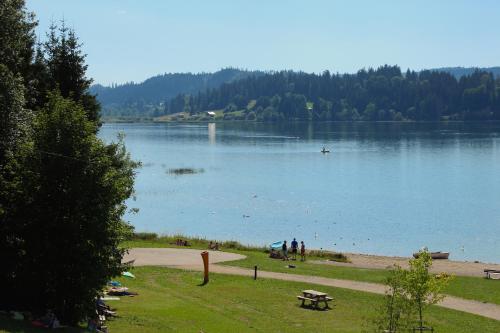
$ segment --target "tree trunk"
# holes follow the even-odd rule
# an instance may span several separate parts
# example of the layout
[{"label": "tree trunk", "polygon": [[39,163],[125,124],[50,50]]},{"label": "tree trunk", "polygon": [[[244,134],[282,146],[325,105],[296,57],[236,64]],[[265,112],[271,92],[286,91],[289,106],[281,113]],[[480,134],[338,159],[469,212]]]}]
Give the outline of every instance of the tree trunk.
[{"label": "tree trunk", "polygon": [[422,303],[420,297],[418,301],[419,308],[419,312],[420,328],[424,327],[423,326],[422,309]]}]

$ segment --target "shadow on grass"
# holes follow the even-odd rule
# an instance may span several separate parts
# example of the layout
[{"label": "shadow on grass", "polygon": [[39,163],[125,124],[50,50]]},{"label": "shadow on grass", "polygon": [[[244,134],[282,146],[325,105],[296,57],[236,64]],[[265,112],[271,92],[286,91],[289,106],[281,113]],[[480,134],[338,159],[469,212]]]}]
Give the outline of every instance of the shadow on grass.
[{"label": "shadow on grass", "polygon": [[208,284],[209,281],[204,281],[196,286],[201,287],[202,287]]},{"label": "shadow on grass", "polygon": [[[41,328],[33,327],[30,322],[26,321],[22,321],[14,320],[4,315],[0,315],[0,332],[17,333],[37,333],[46,332],[51,330]],[[79,333],[88,332],[82,328],[71,328],[70,327],[66,328],[56,329],[57,332],[66,333]]]}]

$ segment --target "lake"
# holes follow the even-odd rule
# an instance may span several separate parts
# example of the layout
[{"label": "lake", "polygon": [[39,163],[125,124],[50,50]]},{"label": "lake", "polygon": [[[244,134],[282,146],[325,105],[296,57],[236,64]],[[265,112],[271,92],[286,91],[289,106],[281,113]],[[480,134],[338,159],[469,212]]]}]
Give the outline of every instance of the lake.
[{"label": "lake", "polygon": [[[126,145],[133,158],[142,162],[136,181],[136,201],[129,200],[129,207],[139,207],[139,213],[126,215],[126,219],[139,231],[198,236],[221,240],[237,240],[245,244],[262,245],[295,237],[309,248],[386,255],[408,256],[425,245],[432,251],[451,251],[450,259],[500,262],[500,123],[361,123],[295,123],[273,124],[245,123],[175,124],[104,124],[99,135],[107,142],[114,140],[119,132],[124,132]],[[168,171],[175,168],[193,168],[200,172],[176,176]],[[321,153],[322,146],[331,150],[328,154]]]}]

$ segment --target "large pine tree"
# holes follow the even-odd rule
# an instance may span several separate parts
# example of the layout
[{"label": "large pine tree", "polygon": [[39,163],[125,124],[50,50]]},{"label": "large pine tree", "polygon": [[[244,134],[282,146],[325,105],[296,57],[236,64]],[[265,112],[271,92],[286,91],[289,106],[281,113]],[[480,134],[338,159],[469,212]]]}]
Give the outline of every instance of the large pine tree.
[{"label": "large pine tree", "polygon": [[124,202],[132,194],[135,163],[130,158],[120,140],[117,144],[106,144],[97,138],[99,126],[99,105],[88,91],[91,80],[86,77],[85,57],[75,33],[65,27],[50,29],[48,42],[42,47],[34,48],[34,17],[25,10],[24,0],[5,0],[0,3],[0,235],[0,261],[2,265],[0,272],[0,310],[30,310],[36,315],[51,309],[65,322],[74,324],[95,313],[94,303],[105,283],[123,269],[121,261],[124,251],[118,246],[132,228],[122,220],[126,207]]}]

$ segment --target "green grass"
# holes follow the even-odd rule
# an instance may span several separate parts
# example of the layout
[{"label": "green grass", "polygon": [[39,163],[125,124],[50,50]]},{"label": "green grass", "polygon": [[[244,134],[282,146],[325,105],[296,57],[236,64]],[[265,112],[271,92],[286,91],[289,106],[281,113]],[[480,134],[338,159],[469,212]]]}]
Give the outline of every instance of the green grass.
[{"label": "green grass", "polygon": [[[335,266],[312,263],[307,261],[303,263],[299,261],[295,262],[296,268],[293,269],[287,268],[283,261],[269,258],[267,254],[263,252],[264,247],[248,247],[236,242],[230,242],[238,245],[229,248],[225,247],[221,248],[225,251],[237,252],[248,257],[246,259],[224,263],[224,265],[235,266],[253,269],[256,264],[260,270],[307,275],[312,275],[333,278],[380,283],[384,283],[389,271],[382,269],[367,269]],[[495,303],[500,305],[500,282],[477,277],[473,277],[455,276],[445,291],[449,295],[485,302]],[[162,238],[150,240],[136,240],[127,242],[125,245],[129,247],[176,247],[169,244],[170,242],[175,241],[175,236],[169,236],[170,238]],[[208,240],[199,238],[194,239],[183,236],[179,236],[179,238],[188,239],[192,245],[192,248],[207,249]],[[320,259],[316,257],[308,259]]]},{"label": "green grass", "polygon": [[[307,262],[295,262],[296,268],[293,269],[287,268],[283,261],[268,258],[267,254],[253,251],[240,252],[248,257],[246,259],[222,263],[225,265],[252,268],[256,265],[262,270],[307,275],[311,275],[342,279],[380,283],[384,283],[388,275],[388,271],[383,269],[368,269],[345,267]],[[499,281],[475,277],[455,276],[446,289],[445,293],[454,296],[491,303],[500,304],[500,285]]]},{"label": "green grass", "polygon": [[247,109],[252,109],[254,108],[256,104],[256,100],[254,99],[253,99],[249,101],[247,105]]},{"label": "green grass", "polygon": [[[118,279],[131,290],[140,293],[135,297],[121,297],[121,301],[108,301],[109,305],[117,308],[119,318],[106,322],[111,332],[129,333],[136,332],[146,333],[153,332],[265,332],[353,332],[371,331],[371,323],[377,314],[376,310],[381,304],[382,296],[332,287],[320,287],[303,283],[266,279],[253,280],[247,277],[214,274],[210,274],[210,283],[201,287],[202,273],[177,270],[159,267],[139,267],[132,270],[138,279]],[[487,333],[500,332],[500,322],[477,316],[432,306],[425,314],[426,321],[433,326],[437,332],[444,333],[478,332]],[[333,296],[335,305],[331,311],[315,311],[300,307],[296,296],[302,290],[311,288],[319,289]],[[22,322],[16,322],[0,317],[0,332],[43,332],[46,330],[37,330]],[[80,332],[75,329],[68,329],[61,332]]]},{"label": "green grass", "polygon": [[[111,332],[159,332],[168,331],[195,332],[248,332],[253,331],[276,332],[360,332],[376,314],[375,309],[380,303],[382,298],[376,295],[334,288],[320,288],[336,298],[334,311],[314,311],[300,308],[295,296],[299,294],[301,290],[311,288],[308,284],[265,279],[254,281],[250,278],[224,275],[212,274],[210,282],[204,286],[199,286],[202,278],[201,273],[161,268],[138,268],[133,271],[139,279],[133,280],[121,280],[141,295],[134,298],[123,298],[115,303],[121,318],[109,323]],[[482,332],[496,332],[500,327],[500,322],[435,307],[429,311],[429,321],[440,332],[469,332],[473,329]]]}]

